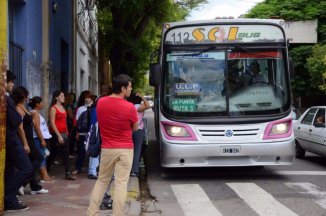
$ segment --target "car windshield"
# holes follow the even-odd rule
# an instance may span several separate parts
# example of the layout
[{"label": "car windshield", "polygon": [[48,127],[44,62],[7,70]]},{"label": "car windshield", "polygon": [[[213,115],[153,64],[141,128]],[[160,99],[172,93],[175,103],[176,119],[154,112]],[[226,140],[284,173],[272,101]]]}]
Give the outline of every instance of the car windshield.
[{"label": "car windshield", "polygon": [[288,90],[288,85],[282,49],[264,50],[245,50],[236,48],[225,50],[214,50],[203,52],[175,51],[171,51],[166,54],[165,61],[165,71],[163,97],[163,106],[168,113],[177,116],[197,117],[204,116],[246,116],[272,114],[277,114],[288,110],[290,106],[290,98]]}]

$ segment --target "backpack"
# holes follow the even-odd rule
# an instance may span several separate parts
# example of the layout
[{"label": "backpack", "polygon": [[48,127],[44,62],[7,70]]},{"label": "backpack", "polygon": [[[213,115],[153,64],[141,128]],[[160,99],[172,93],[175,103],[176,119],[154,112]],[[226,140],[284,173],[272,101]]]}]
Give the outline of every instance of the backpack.
[{"label": "backpack", "polygon": [[77,121],[77,128],[78,132],[83,133],[89,132],[90,126],[91,125],[90,122],[90,118],[91,108],[89,107],[88,106],[86,111],[82,112]]},{"label": "backpack", "polygon": [[87,155],[88,155],[91,157],[96,157],[100,154],[101,146],[101,141],[99,132],[98,123],[96,117],[94,117],[95,114],[96,116],[95,107],[93,111],[91,114],[93,114],[93,120],[92,124],[91,124],[89,132],[86,134],[85,138],[85,142],[84,142]]},{"label": "backpack", "polygon": [[97,157],[100,153],[101,140],[100,137],[98,127],[98,123],[91,125],[90,130],[86,135],[84,144],[85,144],[86,153],[91,157]]}]

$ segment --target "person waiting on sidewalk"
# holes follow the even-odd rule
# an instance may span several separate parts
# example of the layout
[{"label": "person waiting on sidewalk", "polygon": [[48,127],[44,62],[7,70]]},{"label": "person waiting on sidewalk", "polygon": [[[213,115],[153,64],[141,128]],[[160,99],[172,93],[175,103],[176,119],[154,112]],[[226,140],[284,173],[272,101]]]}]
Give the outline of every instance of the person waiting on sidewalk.
[{"label": "person waiting on sidewalk", "polygon": [[[90,122],[90,114],[84,114],[88,129],[84,131],[77,131],[76,138],[78,142],[77,151],[77,158],[75,166],[75,170],[73,172],[74,175],[81,173],[83,164],[85,159],[86,153],[84,142],[85,142],[85,136],[89,130]],[[82,114],[82,113],[87,112],[88,109],[90,109],[93,103],[92,93],[88,90],[86,90],[81,93],[81,98],[83,94],[84,101],[84,105],[80,106],[77,111],[76,115],[77,125],[77,129],[81,129],[80,125],[77,124],[85,123],[83,122],[85,121],[79,122],[81,121],[78,121]]]},{"label": "person waiting on sidewalk", "polygon": [[[36,177],[41,163],[44,158],[38,150],[34,142],[33,135],[33,131],[34,123],[32,113],[30,113],[25,105],[25,103],[28,98],[29,93],[27,89],[23,87],[16,87],[13,91],[11,96],[16,104],[16,108],[23,120],[23,130],[19,132],[19,136],[23,142],[27,142],[29,146],[30,150],[29,158],[33,166],[33,177],[29,182],[31,190],[30,195],[39,194],[45,194],[49,191],[45,189],[39,183]],[[26,182],[24,186],[28,183]]]},{"label": "person waiting on sidewalk", "polygon": [[[94,99],[95,103],[93,104],[93,108],[91,112],[91,124],[96,124],[97,122],[96,110],[97,102],[100,98],[111,95],[112,93],[112,89],[105,85],[101,85],[101,95]],[[99,156],[95,157],[89,157],[89,161],[88,178],[91,179],[97,179],[98,173],[97,174],[97,169],[99,165]]]},{"label": "person waiting on sidewalk", "polygon": [[67,114],[67,124],[69,136],[69,158],[72,159],[74,158],[74,154],[76,139],[75,141],[76,131],[76,127],[74,126],[75,116],[77,108],[76,98],[76,94],[71,92],[71,93],[68,94],[66,99],[65,102],[65,107]]},{"label": "person waiting on sidewalk", "polygon": [[142,147],[144,140],[144,120],[143,122],[144,114],[145,110],[152,108],[151,107],[148,101],[139,93],[132,93],[128,100],[129,101],[134,104],[135,107],[137,111],[138,117],[138,126],[139,124],[138,130],[133,132],[132,135],[133,142],[134,146],[134,154],[131,172],[130,176],[135,177],[137,177],[139,173],[139,164]]},{"label": "person waiting on sidewalk", "polygon": [[46,168],[46,150],[47,140],[51,139],[52,137],[49,131],[46,121],[42,115],[40,113],[43,108],[43,105],[42,98],[38,96],[34,96],[29,102],[29,105],[32,109],[31,113],[36,113],[34,114],[33,115],[34,125],[33,132],[33,136],[35,145],[38,150],[43,157],[39,170],[40,170],[41,182],[50,182],[54,179],[48,175]]},{"label": "person waiting on sidewalk", "polygon": [[[91,116],[91,124],[95,124],[97,122],[96,111],[97,100],[103,97],[108,96],[112,94],[112,89],[110,88],[106,85],[101,85],[101,95],[94,99],[95,102],[93,106],[94,106],[94,109],[92,109]],[[89,157],[88,172],[88,173],[87,177],[90,179],[97,179],[98,174],[97,171],[100,161],[100,156],[96,156],[98,157]]]},{"label": "person waiting on sidewalk", "polygon": [[67,125],[66,120],[67,114],[63,106],[65,99],[64,93],[61,91],[55,91],[52,96],[52,100],[50,105],[49,116],[50,126],[50,130],[52,134],[52,138],[50,142],[50,154],[47,161],[47,170],[49,171],[58,151],[59,151],[63,158],[65,169],[65,180],[75,180],[76,178],[71,172],[70,168],[69,155],[68,157],[69,151],[69,142]]},{"label": "person waiting on sidewalk", "polygon": [[16,195],[20,187],[31,179],[33,174],[33,167],[28,157],[28,153],[31,152],[27,143],[22,144],[18,136],[18,129],[23,127],[22,123],[22,119],[20,115],[17,111],[13,100],[9,95],[12,91],[14,87],[14,81],[17,77],[11,72],[7,70],[7,78],[5,86],[6,92],[6,101],[7,105],[6,112],[6,148],[5,171],[5,183],[4,206],[4,212],[15,212],[24,211],[29,209],[29,207],[18,202],[18,199]]},{"label": "person waiting on sidewalk", "polygon": [[133,104],[125,100],[126,97],[129,97],[132,89],[131,79],[128,75],[122,74],[113,77],[112,87],[113,95],[101,98],[97,101],[97,117],[100,130],[100,134],[102,142],[101,147],[101,156],[99,174],[98,178],[91,194],[90,203],[87,212],[89,216],[99,215],[101,203],[114,171],[115,178],[114,183],[113,212],[113,216],[124,216],[124,208],[127,195],[127,188],[133,157],[133,152],[132,131],[136,131],[138,128],[138,119],[136,110]]}]

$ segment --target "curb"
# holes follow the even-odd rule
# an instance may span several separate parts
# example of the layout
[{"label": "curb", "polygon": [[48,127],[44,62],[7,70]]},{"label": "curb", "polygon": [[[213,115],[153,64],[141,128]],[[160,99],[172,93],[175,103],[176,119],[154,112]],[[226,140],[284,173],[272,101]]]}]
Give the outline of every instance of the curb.
[{"label": "curb", "polygon": [[[126,202],[125,209],[126,216],[140,216],[141,214],[141,204],[139,200],[140,193],[139,180],[137,177],[130,177],[129,179],[127,193],[127,198]],[[101,210],[100,213],[101,216],[108,215],[112,215],[112,210]],[[110,192],[111,196],[113,195],[114,191],[114,187],[111,187]]]}]

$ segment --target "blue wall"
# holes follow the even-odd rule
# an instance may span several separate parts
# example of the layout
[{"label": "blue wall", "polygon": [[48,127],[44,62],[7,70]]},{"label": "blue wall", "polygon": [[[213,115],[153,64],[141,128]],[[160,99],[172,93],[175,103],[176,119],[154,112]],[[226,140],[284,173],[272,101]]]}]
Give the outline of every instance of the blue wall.
[{"label": "blue wall", "polygon": [[[21,44],[24,50],[22,57],[22,85],[27,87],[30,92],[30,96],[42,95],[42,70],[41,72],[42,57],[42,1],[49,1],[49,41],[50,73],[49,86],[50,94],[56,89],[68,90],[69,86],[69,77],[71,76],[72,66],[73,45],[72,34],[73,29],[72,24],[73,15],[72,14],[72,7],[73,1],[69,0],[9,0],[9,26],[10,24],[9,38],[16,43]],[[57,3],[57,11],[52,10],[54,3]]]},{"label": "blue wall", "polygon": [[11,25],[9,35],[9,39],[21,45],[24,50],[22,54],[22,85],[28,88],[31,96],[36,95],[40,95],[41,84],[40,80],[41,74],[40,67],[42,60],[42,0],[25,1],[21,0],[10,0],[9,3],[9,24]]},{"label": "blue wall", "polygon": [[[68,0],[50,0],[49,3],[50,25],[50,61],[52,61],[52,66],[51,64],[50,69],[52,80],[50,76],[50,82],[53,81],[50,85],[50,93],[59,88],[66,91],[68,90],[68,78],[71,73],[72,69],[72,51],[73,47],[72,34],[73,29],[72,24],[72,5],[73,1]],[[53,10],[53,5],[55,1],[57,4],[57,9],[55,13]]]}]

